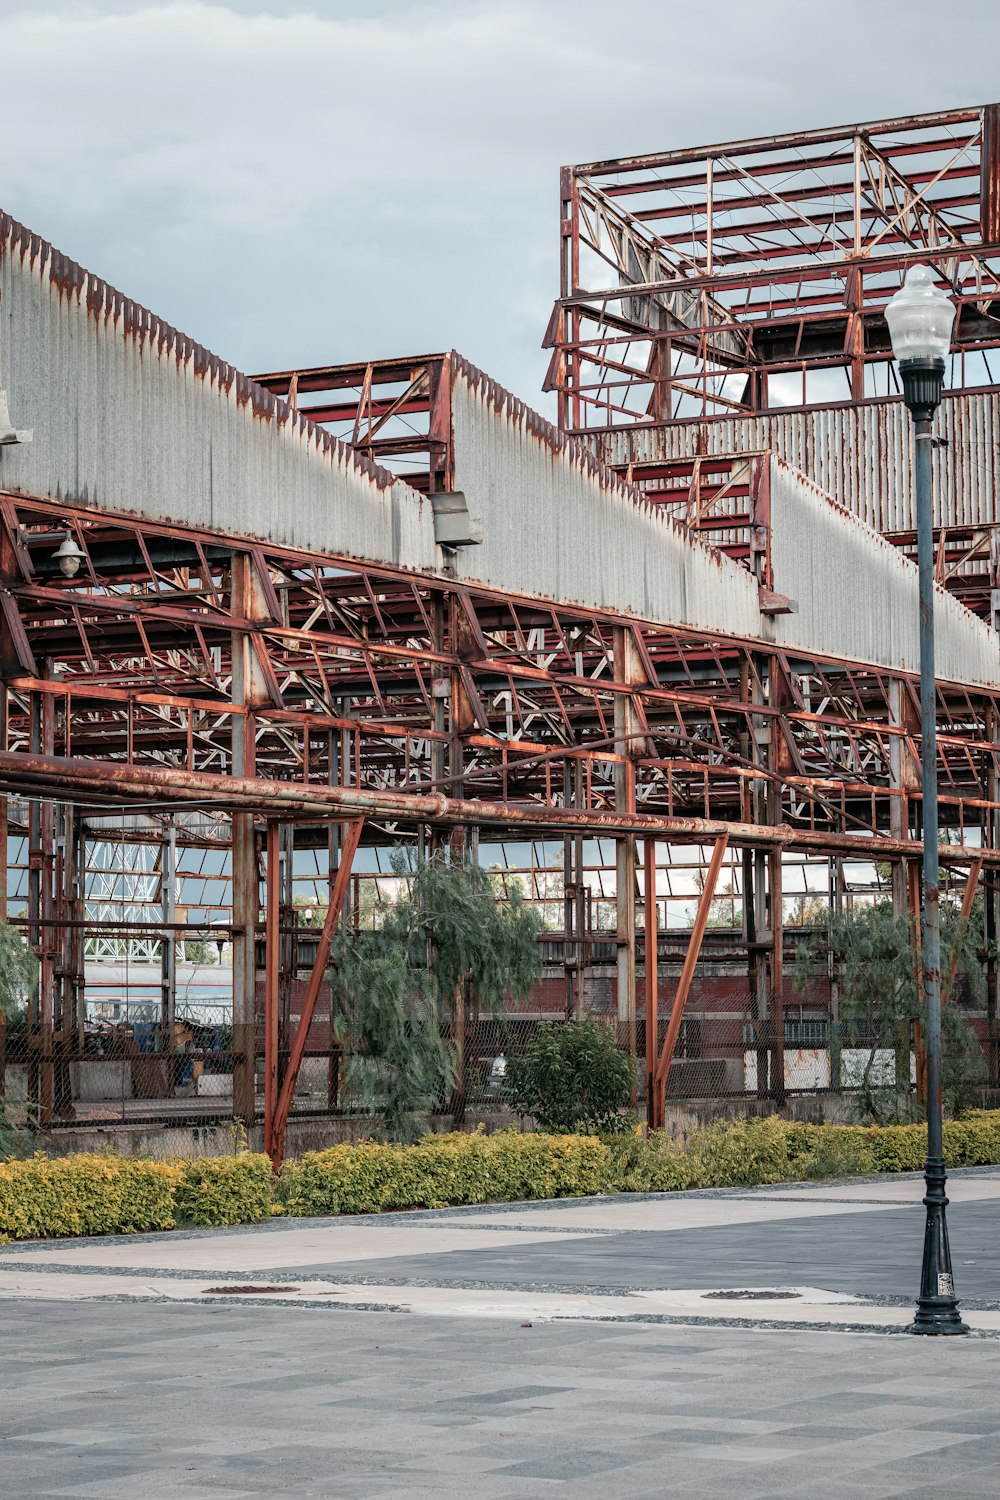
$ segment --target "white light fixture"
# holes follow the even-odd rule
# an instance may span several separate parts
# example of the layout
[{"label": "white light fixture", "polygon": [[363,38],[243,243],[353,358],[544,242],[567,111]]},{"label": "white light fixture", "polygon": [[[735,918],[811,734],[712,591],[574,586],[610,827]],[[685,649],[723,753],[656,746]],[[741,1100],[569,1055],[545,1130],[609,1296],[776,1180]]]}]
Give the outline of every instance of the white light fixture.
[{"label": "white light fixture", "polygon": [[58,563],[60,570],[65,577],[70,578],[75,577],[85,556],[73,537],[71,532],[67,531],[63,540],[54,555]]},{"label": "white light fixture", "polygon": [[950,348],[956,306],[935,285],[932,270],[924,265],[914,265],[907,270],[903,285],[887,304],[885,314],[902,383],[904,399],[915,422],[924,426],[930,423],[941,400],[946,358]]},{"label": "white light fixture", "polygon": [[885,316],[890,332],[894,356],[901,364],[912,359],[944,361],[950,349],[955,310],[953,302],[936,287],[932,271],[926,265],[913,265],[907,271],[903,285],[890,300],[885,309]]}]

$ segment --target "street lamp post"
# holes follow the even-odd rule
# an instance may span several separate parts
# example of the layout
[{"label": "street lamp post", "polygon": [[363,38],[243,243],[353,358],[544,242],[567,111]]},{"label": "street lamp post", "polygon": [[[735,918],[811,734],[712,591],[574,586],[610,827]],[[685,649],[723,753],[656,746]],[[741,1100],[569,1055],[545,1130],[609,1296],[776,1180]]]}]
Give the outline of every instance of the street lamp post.
[{"label": "street lamp post", "polygon": [[932,424],[941,396],[955,313],[954,304],[936,287],[929,267],[917,265],[907,271],[903,287],[889,300],[885,313],[902,382],[904,398],[913,420],[919,579],[923,875],[923,944],[922,971],[925,1014],[928,1149],[925,1167],[926,1222],[920,1290],[914,1320],[908,1331],[915,1334],[952,1335],[969,1333],[961,1318],[955,1293],[946,1220],[946,1175],[942,1139],[942,1060],[936,716],[934,649],[934,571],[931,483]]}]

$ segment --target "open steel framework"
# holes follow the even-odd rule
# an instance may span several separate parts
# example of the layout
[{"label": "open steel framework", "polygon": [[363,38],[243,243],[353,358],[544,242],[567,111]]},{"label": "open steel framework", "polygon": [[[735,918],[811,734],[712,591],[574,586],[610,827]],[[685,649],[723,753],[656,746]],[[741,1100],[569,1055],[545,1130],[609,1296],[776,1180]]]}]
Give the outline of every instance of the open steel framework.
[{"label": "open steel framework", "polygon": [[[119,822],[120,838],[182,846],[229,842],[231,874],[234,1114],[252,1126],[263,1107],[264,1145],[278,1161],[336,924],[358,845],[411,839],[463,848],[480,834],[563,840],[568,1009],[581,1008],[586,954],[584,838],[614,838],[617,852],[615,957],[621,1042],[633,1050],[644,985],[648,1113],[661,1121],[672,1061],[719,873],[735,851],[740,865],[741,924],[761,1092],[784,1098],[783,857],[790,853],[891,863],[895,899],[915,910],[920,852],[919,718],[914,671],[759,634],[668,621],[466,577],[452,553],[377,562],[331,546],[293,545],[259,508],[242,527],[156,517],[134,506],[7,485],[0,466],[0,783],[29,839],[27,933],[41,961],[31,1082],[47,1125],[69,1117],[81,1033],[84,935],[116,927],[108,912],[85,915],[81,877],[86,838]],[[689,386],[704,412],[762,401],[769,371],[847,360],[857,400],[868,362],[887,357],[879,310],[908,259],[933,257],[963,302],[959,346],[983,349],[992,337],[995,219],[993,172],[996,123],[990,109],[575,170],[564,178],[567,279],[552,336],[564,423],[579,431],[593,418],[669,422]],[[339,433],[361,456],[356,483],[390,483],[371,463],[389,464],[417,494],[452,490],[459,468],[450,395],[454,378],[479,379],[451,355],[276,373],[247,382],[192,345],[193,381],[214,382],[251,414],[261,452],[297,437],[322,453],[316,423]],[[996,873],[1000,866],[1000,680],[938,683],[938,744],[944,862],[964,884],[967,906],[983,877],[988,935],[996,931]],[[617,466],[637,487],[614,490],[615,504],[642,507],[642,489],[752,573],[763,622],[795,607],[774,585],[766,466],[757,454],[639,475],[634,457]],[[655,900],[638,910],[637,895],[656,889],[658,844],[705,851],[704,881],[669,1018],[659,1015]],[[330,894],[322,928],[303,937],[292,908],[293,854],[306,846],[326,850]],[[580,291],[575,250],[600,220],[620,282],[597,295]],[[110,291],[60,259],[58,301],[84,286],[100,341],[119,338]],[[180,338],[122,300],[124,337],[147,328],[168,366]],[[820,211],[808,184],[826,172],[835,186],[847,171],[851,213]],[[989,578],[972,583],[945,548],[940,577],[988,613]],[[666,213],[659,193],[664,178],[700,194],[701,210]],[[519,419],[555,463],[566,443],[523,412]],[[54,553],[67,529],[82,555],[78,574],[64,577]],[[178,921],[165,897],[158,930],[204,932],[204,923]],[[995,1042],[996,973],[989,968],[989,1027]],[[172,1021],[170,973],[164,973],[164,1022]],[[510,399],[479,381],[488,404]],[[757,223],[779,211],[780,235]]]},{"label": "open steel framework", "polygon": [[[786,848],[913,863],[922,847],[912,835],[918,795],[915,686],[911,676],[764,650],[752,644],[511,597],[264,546],[240,548],[211,535],[8,495],[2,498],[6,747],[0,754],[0,785],[31,801],[31,937],[43,960],[38,1019],[53,1028],[53,1058],[79,1027],[80,931],[71,852],[83,818],[133,806],[164,812],[207,806],[232,818],[236,1113],[254,1119],[252,1072],[260,870],[269,875],[265,940],[269,1017],[278,1020],[283,932],[275,839],[329,840],[364,817],[371,837],[393,839],[402,830],[526,829],[555,835],[614,834],[631,862],[638,836],[652,858],[656,841],[742,847],[751,961],[760,995],[762,1032],[780,1078],[781,854]],[[956,840],[941,857],[974,872],[1000,864],[996,847],[999,692],[940,686],[939,725],[943,816]],[[636,940],[633,887],[625,880],[621,931],[626,1028],[634,1028]],[[70,525],[87,557],[86,573],[71,582],[52,572],[51,535],[55,521]],[[266,1046],[275,1059],[294,1045],[287,1035]]]},{"label": "open steel framework", "polygon": [[[959,308],[954,342],[955,386],[997,382],[1000,357],[988,357],[1000,344],[1000,107],[993,105],[591,163],[563,169],[561,197],[561,292],[546,339],[553,351],[547,386],[559,392],[560,426],[574,432],[650,418],[655,421],[797,404],[787,377],[799,384],[799,401],[860,400],[894,391],[890,344],[882,312],[907,264],[932,263]],[[809,382],[822,371],[835,371],[840,390],[830,380]]]}]

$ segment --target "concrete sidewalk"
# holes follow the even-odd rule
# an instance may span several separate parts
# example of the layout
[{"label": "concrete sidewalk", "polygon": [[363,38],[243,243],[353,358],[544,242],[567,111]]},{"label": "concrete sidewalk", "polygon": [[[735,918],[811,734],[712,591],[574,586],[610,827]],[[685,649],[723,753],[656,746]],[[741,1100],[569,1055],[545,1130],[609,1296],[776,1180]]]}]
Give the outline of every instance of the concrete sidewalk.
[{"label": "concrete sidewalk", "polygon": [[532,1500],[562,1487],[577,1500],[713,1497],[997,1496],[1000,1434],[1000,1168],[955,1173],[950,1218],[957,1285],[972,1339],[932,1340],[905,1337],[918,1280],[923,1228],[922,1181],[915,1177],[658,1196],[633,1196],[319,1220],[280,1220],[252,1228],[0,1247],[0,1290],[9,1396],[0,1419],[4,1496],[163,1500],[168,1497],[313,1496],[359,1500],[456,1496]]},{"label": "concrete sidewalk", "polygon": [[944,1340],[572,1321],[538,1323],[253,1306],[11,1301],[3,1305],[9,1396],[0,1419],[3,1494],[22,1500],[230,1500],[310,1496],[336,1500],[540,1500],[560,1492],[577,1500],[755,1500],[901,1496],[995,1500],[1000,1459],[1000,1345],[991,1340]]}]

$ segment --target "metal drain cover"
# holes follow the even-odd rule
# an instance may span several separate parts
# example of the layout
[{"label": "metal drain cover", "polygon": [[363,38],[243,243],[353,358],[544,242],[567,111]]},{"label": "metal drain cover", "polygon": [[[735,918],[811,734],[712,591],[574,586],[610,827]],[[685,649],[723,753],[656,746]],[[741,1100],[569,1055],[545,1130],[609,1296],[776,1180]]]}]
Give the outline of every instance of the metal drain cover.
[{"label": "metal drain cover", "polygon": [[721,1290],[708,1292],[702,1294],[705,1299],[730,1300],[784,1300],[800,1298],[802,1294],[798,1291],[767,1289]]},{"label": "metal drain cover", "polygon": [[203,1289],[202,1295],[251,1295],[293,1293],[301,1290],[296,1286],[288,1285],[247,1284],[243,1285],[230,1285],[214,1287]]}]

